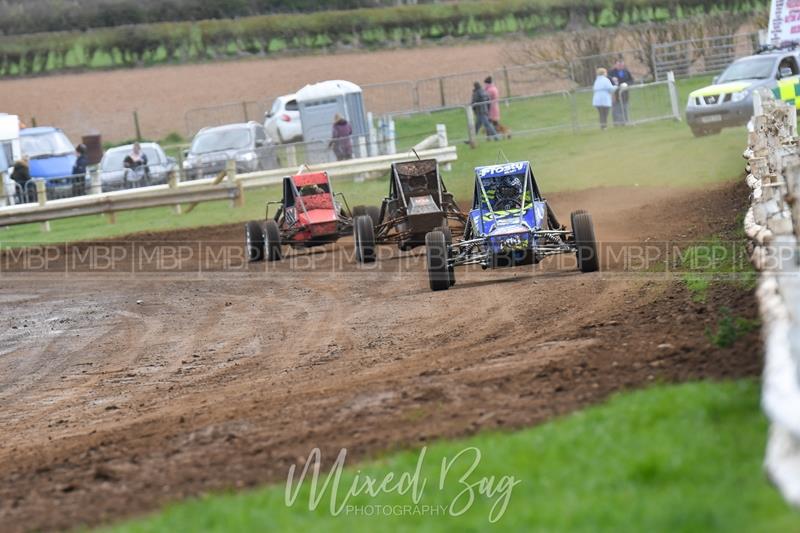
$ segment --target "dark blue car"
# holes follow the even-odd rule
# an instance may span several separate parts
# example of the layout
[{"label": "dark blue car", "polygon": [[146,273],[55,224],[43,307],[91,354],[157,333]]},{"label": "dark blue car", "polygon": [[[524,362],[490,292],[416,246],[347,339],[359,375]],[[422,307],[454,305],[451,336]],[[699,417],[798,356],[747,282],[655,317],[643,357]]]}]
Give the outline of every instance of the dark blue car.
[{"label": "dark blue car", "polygon": [[71,143],[62,130],[52,127],[37,127],[20,130],[20,136],[21,152],[30,158],[30,174],[33,179],[43,179],[46,184],[48,199],[68,197],[83,194],[86,189],[86,176],[73,177],[72,172],[76,159],[75,150]]}]

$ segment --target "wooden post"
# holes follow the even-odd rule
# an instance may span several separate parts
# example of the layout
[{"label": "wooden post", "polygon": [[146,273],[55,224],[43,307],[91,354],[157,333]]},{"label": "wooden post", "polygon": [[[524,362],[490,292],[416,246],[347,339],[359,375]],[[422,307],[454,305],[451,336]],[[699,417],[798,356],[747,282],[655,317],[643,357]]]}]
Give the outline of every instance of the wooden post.
[{"label": "wooden post", "polygon": [[472,148],[476,148],[475,123],[475,119],[473,111],[472,106],[465,106],[466,121],[467,125],[468,132],[468,143]]},{"label": "wooden post", "polygon": [[510,98],[512,97],[510,80],[508,69],[508,67],[504,65],[503,68],[504,78],[506,93],[506,98]]},{"label": "wooden post", "polygon": [[[180,171],[174,171],[169,173],[168,182],[169,188],[174,190],[178,188],[178,184],[180,180]],[[181,204],[175,204],[173,208],[174,214],[178,215],[182,214],[182,209]]]},{"label": "wooden post", "polygon": [[226,170],[226,177],[229,184],[235,187],[239,190],[239,196],[231,200],[231,208],[244,207],[244,191],[241,182],[237,178],[236,162],[233,158],[227,161]]},{"label": "wooden post", "polygon": [[[437,128],[438,148],[446,148],[449,143],[446,125],[442,124],[437,124]],[[452,170],[452,163],[447,163],[441,166],[443,170],[448,172]]]},{"label": "wooden post", "polygon": [[[47,198],[46,185],[44,180],[38,179],[35,183],[37,193],[38,205],[44,207],[47,202]],[[48,232],[51,230],[49,221],[46,221],[41,224],[41,228],[43,232]]]},{"label": "wooden post", "polygon": [[444,79],[440,77],[439,80],[439,85],[441,102],[441,106],[444,107],[446,106],[446,99],[444,83]]},{"label": "wooden post", "polygon": [[141,141],[142,139],[138,110],[134,110],[133,115],[136,137],[137,141]]},{"label": "wooden post", "polygon": [[672,113],[675,121],[681,122],[681,113],[679,107],[678,95],[675,80],[675,74],[670,70],[667,74],[668,90],[670,98]]},{"label": "wooden post", "polygon": [[90,183],[90,195],[102,194],[102,184],[100,178],[100,173],[98,167],[93,167],[89,169]]},{"label": "wooden post", "polygon": [[287,160],[286,165],[290,168],[294,168],[298,166],[297,160],[296,145],[294,144],[286,145],[285,151]]}]

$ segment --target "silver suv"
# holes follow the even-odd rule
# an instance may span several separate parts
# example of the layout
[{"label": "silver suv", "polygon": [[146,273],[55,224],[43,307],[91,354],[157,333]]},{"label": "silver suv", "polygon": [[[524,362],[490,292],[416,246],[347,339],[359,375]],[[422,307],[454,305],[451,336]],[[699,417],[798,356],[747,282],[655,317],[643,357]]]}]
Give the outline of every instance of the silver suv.
[{"label": "silver suv", "polygon": [[215,176],[226,169],[228,160],[235,160],[237,173],[245,173],[277,168],[277,160],[274,145],[269,141],[262,125],[252,122],[205,128],[196,134],[192,142],[190,149],[186,151],[183,166],[187,179],[196,179]]},{"label": "silver suv", "polygon": [[799,74],[798,51],[774,50],[738,59],[727,67],[723,73],[715,78],[712,85],[693,91],[689,97],[686,110],[686,120],[695,136],[700,136],[719,133],[724,127],[733,127],[745,125],[750,120],[753,110],[752,95],[754,90],[761,87],[772,89],[776,87],[779,80]]}]

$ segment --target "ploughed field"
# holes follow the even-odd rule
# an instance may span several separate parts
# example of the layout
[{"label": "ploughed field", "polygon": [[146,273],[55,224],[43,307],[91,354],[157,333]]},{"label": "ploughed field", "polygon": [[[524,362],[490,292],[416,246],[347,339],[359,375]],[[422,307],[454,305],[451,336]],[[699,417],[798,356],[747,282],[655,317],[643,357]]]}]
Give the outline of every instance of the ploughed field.
[{"label": "ploughed field", "polygon": [[[390,449],[419,446],[433,439],[527,426],[601,400],[613,392],[657,382],[756,375],[761,364],[755,331],[727,350],[712,346],[704,332],[713,326],[711,309],[724,305],[737,315],[754,317],[754,301],[747,291],[719,286],[702,303],[694,300],[681,279],[655,264],[663,258],[646,251],[685,244],[733,227],[748,198],[740,183],[709,187],[705,191],[655,188],[602,188],[555,194],[549,198],[562,220],[579,207],[591,211],[601,245],[603,272],[586,275],[576,272],[574,257],[553,258],[536,267],[491,271],[457,270],[457,286],[435,294],[428,290],[423,248],[407,253],[384,247],[375,266],[356,266],[349,238],[336,245],[291,254],[282,264],[242,263],[242,224],[135,236],[106,243],[91,243],[34,251],[8,250],[2,253],[0,340],[0,510],[4,530],[47,529],[100,523],[154,509],[166,502],[203,492],[284,481],[289,467],[318,446],[328,458],[346,446],[349,457],[362,458]],[[645,267],[642,262],[648,252],[654,261]]]}]

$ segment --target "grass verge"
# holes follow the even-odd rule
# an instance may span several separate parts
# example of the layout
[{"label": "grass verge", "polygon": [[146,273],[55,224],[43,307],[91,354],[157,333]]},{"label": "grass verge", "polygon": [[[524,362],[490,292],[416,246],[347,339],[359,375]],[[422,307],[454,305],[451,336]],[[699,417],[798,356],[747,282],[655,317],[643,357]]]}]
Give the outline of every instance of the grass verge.
[{"label": "grass verge", "polygon": [[[304,484],[293,506],[285,505],[283,484],[240,494],[217,494],[173,505],[156,514],[104,530],[122,533],[173,531],[409,531],[543,531],[639,531],[658,532],[737,531],[786,532],[800,529],[800,515],[789,509],[763,477],[761,465],[767,427],[759,408],[759,387],[753,380],[723,383],[699,383],[658,387],[614,396],[608,402],[531,429],[508,434],[489,433],[462,440],[435,443],[426,449],[418,479],[427,481],[418,504],[447,509],[440,516],[396,515],[356,516],[353,510],[333,516],[330,510],[330,486],[315,512],[308,509],[310,485]],[[414,473],[421,452],[406,451],[343,470],[336,501],[340,506],[350,484],[369,476],[380,481],[389,473]],[[493,477],[495,487],[508,475],[520,482],[512,488],[505,511],[495,524],[488,522],[494,506],[495,517],[501,512],[503,490],[489,497],[474,488],[474,503],[466,506],[465,485]],[[351,506],[413,506],[412,496],[393,493],[372,497],[363,494],[346,501]],[[452,460],[468,447],[481,451],[480,464],[470,473],[474,452]],[[453,461],[441,487],[442,460]],[[468,506],[462,515],[450,516],[451,504],[454,512]],[[321,471],[320,486],[329,471]]]},{"label": "grass verge", "polygon": [[[474,150],[464,145],[458,146],[459,158],[452,171],[443,174],[447,186],[459,199],[468,200],[473,192],[473,167],[498,161],[526,159],[531,160],[542,191],[546,194],[557,191],[616,186],[624,187],[649,186],[701,187],[726,180],[741,173],[740,152],[744,142],[744,132],[738,129],[726,130],[721,135],[694,139],[684,123],[660,122],[609,131],[588,130],[577,133],[562,132],[481,144]],[[119,213],[113,226],[101,215],[52,221],[50,233],[42,232],[39,223],[0,229],[0,247],[16,247],[42,243],[104,239],[145,231],[158,231],[239,222],[262,217],[266,200],[280,198],[279,188],[271,188],[247,191],[244,208],[231,209],[227,201],[200,204],[190,214],[177,215],[168,207]],[[337,191],[345,193],[350,204],[378,204],[388,191],[388,177],[359,183],[348,180],[337,180],[334,185]],[[428,131],[434,131],[435,118]]]}]

